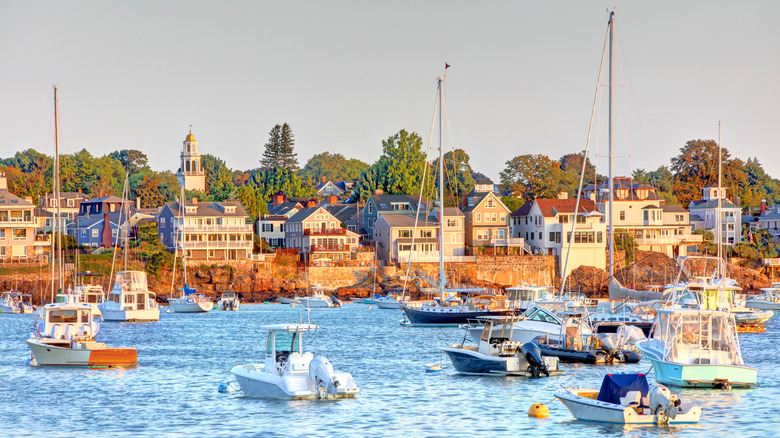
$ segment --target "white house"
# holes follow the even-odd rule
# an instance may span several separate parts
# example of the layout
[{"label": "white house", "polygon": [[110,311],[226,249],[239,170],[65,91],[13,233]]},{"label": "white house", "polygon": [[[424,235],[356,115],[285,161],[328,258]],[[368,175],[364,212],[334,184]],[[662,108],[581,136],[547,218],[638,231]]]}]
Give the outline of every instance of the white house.
[{"label": "white house", "polygon": [[[742,219],[741,208],[732,203],[726,196],[726,188],[717,186],[713,184],[703,189],[703,199],[699,200],[695,200],[690,203],[688,209],[691,216],[691,221],[695,228],[702,228],[712,231],[717,243],[719,234],[722,243],[732,245],[741,242],[741,227]],[[717,213],[720,209],[721,221],[721,233],[716,232],[717,222]]]}]

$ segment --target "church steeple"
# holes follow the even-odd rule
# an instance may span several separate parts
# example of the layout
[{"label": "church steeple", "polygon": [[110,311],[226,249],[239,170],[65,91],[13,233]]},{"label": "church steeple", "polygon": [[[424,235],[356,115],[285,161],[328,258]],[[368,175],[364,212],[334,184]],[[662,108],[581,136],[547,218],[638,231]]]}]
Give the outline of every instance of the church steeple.
[{"label": "church steeple", "polygon": [[184,186],[185,190],[192,190],[205,191],[205,173],[202,168],[201,163],[201,156],[198,150],[198,143],[195,139],[190,126],[189,132],[184,141],[180,163],[180,168],[177,175],[180,185]]}]

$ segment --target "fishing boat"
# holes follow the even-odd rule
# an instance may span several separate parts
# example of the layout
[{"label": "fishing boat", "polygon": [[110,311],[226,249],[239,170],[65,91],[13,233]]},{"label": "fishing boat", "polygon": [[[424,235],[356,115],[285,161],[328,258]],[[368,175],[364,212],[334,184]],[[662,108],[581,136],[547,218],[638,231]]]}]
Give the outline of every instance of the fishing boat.
[{"label": "fishing boat", "polygon": [[576,384],[571,384],[572,379],[561,379],[555,397],[565,405],[576,419],[586,421],[626,424],[666,425],[673,424],[698,423],[702,411],[702,407],[683,402],[665,386],[656,384],[649,386],[645,374],[606,374],[600,388],[579,388]]},{"label": "fishing boat", "polygon": [[441,348],[447,354],[458,373],[467,374],[537,377],[563,373],[559,368],[559,362],[557,358],[544,356],[535,343],[523,343],[511,340],[514,323],[517,317],[485,317],[482,335],[476,347],[463,344]]},{"label": "fishing boat", "polygon": [[240,301],[235,291],[224,291],[221,296],[217,303],[220,310],[226,310],[238,311],[240,306]]},{"label": "fishing boat", "polygon": [[159,321],[160,309],[155,298],[156,294],[148,290],[146,273],[142,271],[131,271],[117,272],[113,287],[109,293],[107,300],[99,305],[104,321],[140,322]]},{"label": "fishing boat", "polygon": [[0,297],[0,313],[15,314],[31,313],[35,310],[32,304],[32,295],[23,293],[17,290],[10,290],[2,293]]},{"label": "fishing boat", "polygon": [[[514,313],[514,309],[507,306],[506,300],[488,300],[487,305],[472,298],[462,299],[459,294],[477,295],[483,291],[482,289],[468,288],[447,288],[447,280],[444,267],[444,226],[446,219],[444,212],[447,208],[438,208],[438,232],[436,237],[438,246],[439,270],[438,281],[430,280],[430,284],[437,284],[431,292],[440,296],[419,306],[404,302],[403,306],[405,317],[401,324],[412,326],[458,326],[474,319],[485,316],[506,316]],[[444,193],[444,131],[445,127],[444,118],[445,111],[444,102],[444,87],[446,80],[446,64],[444,75],[437,80],[437,100],[439,119],[439,149],[438,190],[437,197],[439,206],[444,206]],[[410,256],[407,268],[407,277],[412,258]],[[415,216],[415,223],[420,216],[419,211]],[[414,236],[410,245],[414,248]]]},{"label": "fishing boat", "polygon": [[601,312],[591,313],[587,318],[590,323],[594,325],[594,328],[597,333],[615,333],[621,326],[626,325],[633,326],[641,329],[645,336],[649,336],[651,328],[658,310],[662,306],[665,301],[656,300],[654,301],[632,301],[626,300],[617,303],[615,307],[611,309],[604,307],[601,308]]},{"label": "fishing boat", "polygon": [[[90,304],[93,309],[93,317],[99,317],[103,316],[98,305],[105,301],[105,294],[102,283],[103,275],[87,271],[76,275],[76,285],[71,292],[75,297],[76,302]],[[58,295],[58,300],[60,299]]]},{"label": "fishing boat", "polygon": [[98,368],[137,367],[137,350],[132,348],[110,348],[94,339],[100,327],[93,319],[93,308],[90,304],[74,302],[73,295],[68,295],[69,301],[44,305],[42,320],[36,325],[37,333],[30,333],[25,341],[31,350],[32,357],[31,365],[40,366],[57,366]]},{"label": "fishing boat", "polygon": [[770,287],[760,289],[764,291],[761,295],[754,296],[746,300],[745,305],[748,308],[764,310],[780,310],[780,282],[772,283]]},{"label": "fishing boat", "polygon": [[316,330],[319,326],[310,324],[274,324],[260,327],[268,332],[265,359],[263,363],[237,365],[231,369],[241,387],[241,391],[247,396],[292,399],[347,398],[356,396],[360,391],[350,373],[335,371],[329,360],[324,356],[311,353],[303,350],[302,337],[303,333]]}]

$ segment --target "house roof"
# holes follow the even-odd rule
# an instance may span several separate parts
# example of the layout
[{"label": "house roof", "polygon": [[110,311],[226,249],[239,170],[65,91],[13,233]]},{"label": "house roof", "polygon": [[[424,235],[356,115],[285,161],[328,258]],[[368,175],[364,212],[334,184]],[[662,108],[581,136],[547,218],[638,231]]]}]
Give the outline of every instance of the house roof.
[{"label": "house roof", "polygon": [[776,206],[775,208],[769,209],[768,209],[761,214],[758,218],[759,221],[778,220],[780,220],[780,206]]},{"label": "house roof", "polygon": [[[657,193],[656,188],[651,185],[642,183],[634,183],[632,178],[624,177],[614,177],[613,190],[629,190],[628,196],[622,197],[614,197],[614,201],[631,201],[658,200],[662,199]],[[606,201],[609,197],[609,190],[610,186],[607,180],[597,185],[590,185],[582,189],[584,193],[596,191],[596,197],[597,201]],[[640,198],[636,192],[640,190],[645,190],[649,191],[646,197]]]},{"label": "house roof", "polygon": [[34,215],[37,217],[53,217],[54,214],[51,212],[38,207],[36,207],[34,211]]},{"label": "house roof", "polygon": [[413,210],[417,210],[419,197],[407,195],[390,195],[386,194],[378,195],[374,194],[370,198],[377,207],[377,211],[395,211],[391,205],[395,203],[408,203]]},{"label": "house roof", "polygon": [[[200,202],[196,203],[188,202],[184,203],[185,207],[196,207],[196,213],[185,212],[185,215],[191,217],[246,217],[248,216],[242,204],[236,201],[224,201],[222,202]],[[168,202],[166,204],[170,209],[175,217],[181,216],[180,205],[178,202]],[[231,213],[225,212],[223,207],[230,206],[235,207],[235,212]]]},{"label": "house roof", "polygon": [[[718,208],[718,200],[716,199],[714,200],[696,200],[692,201],[689,205],[689,210],[696,209],[713,209]],[[720,199],[720,208],[733,209],[740,209],[730,201],[726,199]]]},{"label": "house roof", "polygon": [[[544,217],[553,217],[557,214],[562,213],[574,213],[577,199],[537,199],[533,202],[537,204]],[[588,212],[598,211],[595,202],[589,199],[580,199],[578,213],[590,213]]]},{"label": "house roof", "polygon": [[662,208],[664,213],[687,213],[688,211],[683,207],[679,205],[665,205],[665,204],[660,207]]},{"label": "house roof", "polygon": [[[444,217],[465,217],[464,213],[457,207],[444,207]],[[438,207],[434,207],[428,215],[431,217],[435,217],[438,222]]]},{"label": "house roof", "polygon": [[82,202],[83,203],[91,204],[95,203],[110,202],[122,203],[123,202],[127,203],[132,204],[132,201],[128,200],[112,195],[89,199]]},{"label": "house roof", "polygon": [[289,213],[292,210],[299,210],[304,207],[301,203],[297,202],[284,202],[274,207],[272,203],[268,203],[268,208],[269,214],[276,215],[281,215]]},{"label": "house roof", "polygon": [[533,202],[527,202],[524,204],[514,212],[510,216],[515,217],[527,216],[531,209],[533,205]]},{"label": "house roof", "polygon": [[357,213],[355,204],[329,204],[321,206],[324,208],[342,222],[346,222],[356,217]]},{"label": "house roof", "polygon": [[264,221],[287,221],[288,217],[287,216],[279,215],[265,215],[259,220]]},{"label": "house roof", "polygon": [[702,222],[703,220],[704,219],[700,216],[695,214],[690,214],[690,216],[689,218],[691,222]]},{"label": "house roof", "polygon": [[[382,216],[382,220],[384,220],[388,223],[391,228],[400,227],[415,227],[415,218],[413,214],[410,215],[402,214],[400,215],[388,215]],[[417,228],[425,228],[438,227],[438,222],[425,220],[421,218],[422,219],[417,220]]]},{"label": "house roof", "polygon": [[21,206],[28,207],[32,207],[35,205],[21,197],[14,194],[7,190],[3,189],[4,190],[0,190],[0,208],[10,206],[17,207]]},{"label": "house roof", "polygon": [[295,214],[287,220],[292,223],[298,222],[302,222],[308,218],[316,212],[321,209],[329,213],[327,210],[322,207],[307,207],[309,208],[304,208],[300,210]]}]

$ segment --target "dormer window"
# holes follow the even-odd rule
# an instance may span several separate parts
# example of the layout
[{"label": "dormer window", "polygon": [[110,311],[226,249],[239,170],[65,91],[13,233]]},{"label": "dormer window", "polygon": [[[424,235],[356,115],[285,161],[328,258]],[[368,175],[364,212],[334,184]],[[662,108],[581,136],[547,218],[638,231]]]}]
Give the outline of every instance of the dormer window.
[{"label": "dormer window", "polygon": [[225,209],[225,213],[235,213],[235,206],[226,206]]}]

